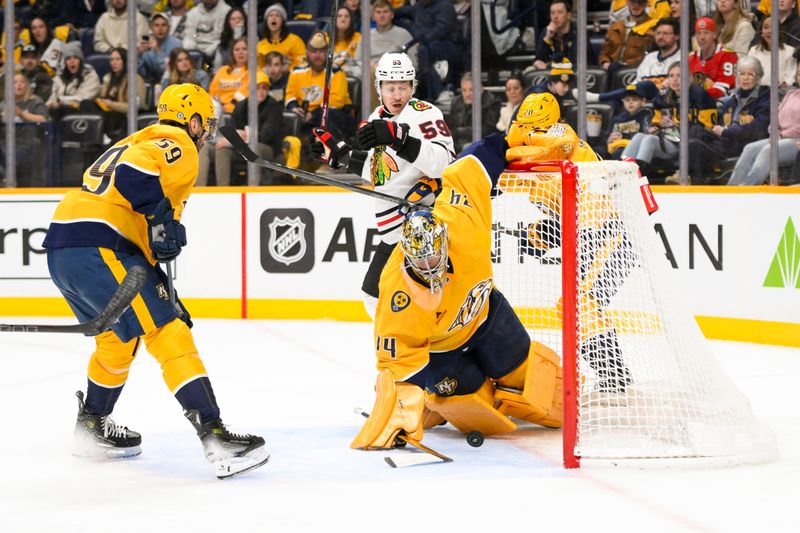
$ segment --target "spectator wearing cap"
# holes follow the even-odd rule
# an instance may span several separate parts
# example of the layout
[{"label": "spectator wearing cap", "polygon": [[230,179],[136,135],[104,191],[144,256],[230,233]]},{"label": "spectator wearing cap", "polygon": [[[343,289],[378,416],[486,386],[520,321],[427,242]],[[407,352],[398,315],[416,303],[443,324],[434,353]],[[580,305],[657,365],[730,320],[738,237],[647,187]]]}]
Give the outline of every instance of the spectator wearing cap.
[{"label": "spectator wearing cap", "polygon": [[287,68],[291,70],[301,65],[306,57],[306,47],[301,38],[290,32],[286,26],[287,14],[285,8],[279,3],[268,6],[264,13],[265,38],[258,43],[257,53],[259,60],[259,67],[263,69],[266,56],[269,52],[276,51],[289,58],[290,62]]},{"label": "spectator wearing cap", "polygon": [[[312,128],[320,126],[325,78],[327,47],[327,35],[322,32],[315,32],[307,43],[307,66],[297,68],[290,73],[285,94],[285,105],[287,110],[298,114],[302,121],[302,138],[306,140]],[[340,70],[332,74],[329,89],[328,130],[339,138],[347,138],[354,132],[355,120],[341,109],[351,104],[345,72]]]},{"label": "spectator wearing cap", "polygon": [[524,96],[534,93],[542,93],[547,92],[554,95],[560,107],[563,109],[565,103],[565,99],[571,99],[570,90],[575,78],[572,64],[568,63],[554,63],[551,67],[549,78],[546,82],[530,88],[526,91]]},{"label": "spectator wearing cap", "polygon": [[65,67],[61,74],[57,75],[54,79],[52,92],[46,104],[51,111],[51,115],[56,119],[66,114],[77,111],[81,101],[94,99],[99,95],[100,87],[100,80],[95,70],[91,65],[85,64],[80,42],[74,41],[64,45]]},{"label": "spectator wearing cap", "polygon": [[755,31],[748,14],[743,11],[739,4],[739,0],[716,0],[716,4],[717,10],[714,16],[714,21],[719,31],[718,37],[719,43],[722,47],[732,50],[741,56],[745,56],[755,35]]},{"label": "spectator wearing cap", "polygon": [[[94,43],[94,51],[107,54],[112,48],[128,48],[128,13],[126,0],[109,0],[109,10],[101,15],[95,26]],[[147,18],[137,11],[135,15],[137,27],[137,42],[147,39],[149,30]]]},{"label": "spectator wearing cap", "polygon": [[206,63],[213,64],[214,57],[220,44],[221,33],[224,26],[225,19],[230,7],[224,0],[204,0],[188,12],[182,46],[188,50],[198,50],[202,52]]},{"label": "spectator wearing cap", "polygon": [[[283,119],[283,104],[269,96],[270,84],[268,75],[261,70],[257,71],[258,130],[258,141],[256,151],[261,158],[270,161],[276,161],[276,157],[281,155],[282,141],[284,132]],[[230,185],[231,162],[234,157],[234,152],[231,145],[224,137],[220,136],[216,143],[215,170],[217,185]],[[249,98],[245,98],[237,103],[231,116],[231,123],[245,142],[249,142],[248,110],[249,104]],[[261,185],[276,185],[285,183],[281,176],[277,176],[267,169],[262,169]]]},{"label": "spectator wearing cap", "polygon": [[157,12],[150,16],[150,34],[149,39],[140,41],[138,48],[139,53],[138,66],[138,72],[146,82],[154,84],[160,82],[164,74],[167,62],[173,49],[181,47],[181,41],[169,34],[170,24],[169,18],[165,13]]},{"label": "spectator wearing cap", "polygon": [[51,95],[54,81],[53,78],[45,67],[41,65],[39,55],[37,49],[34,45],[26,45],[22,50],[20,62],[21,68],[21,73],[27,77],[34,95],[39,97],[43,103],[47,101]]},{"label": "spectator wearing cap", "polygon": [[647,0],[627,0],[629,14],[626,18],[612,23],[608,28],[603,46],[599,55],[599,63],[603,69],[613,71],[626,67],[634,67],[639,65],[653,42],[653,38],[646,30],[640,33],[638,26],[650,18],[646,12]]},{"label": "spectator wearing cap", "polygon": [[695,35],[699,48],[689,55],[689,68],[694,78],[695,83],[705,88],[713,98],[718,99],[729,94],[736,84],[735,68],[740,56],[717,43],[717,26],[711,18],[701,17],[695,23]]},{"label": "spectator wearing cap", "polygon": [[648,131],[652,115],[651,111],[643,107],[647,101],[645,91],[635,85],[628,85],[622,98],[623,109],[613,117],[611,131],[607,139],[606,154],[602,154],[605,159],[620,159],[623,149],[627,147],[634,135]]}]

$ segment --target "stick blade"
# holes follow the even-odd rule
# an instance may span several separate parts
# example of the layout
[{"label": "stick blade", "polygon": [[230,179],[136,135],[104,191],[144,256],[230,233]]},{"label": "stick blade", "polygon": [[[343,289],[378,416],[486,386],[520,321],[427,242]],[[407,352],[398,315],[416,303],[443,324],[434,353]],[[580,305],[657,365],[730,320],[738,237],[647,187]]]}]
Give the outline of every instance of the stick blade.
[{"label": "stick blade", "polygon": [[402,468],[432,464],[436,464],[449,462],[453,461],[446,461],[434,456],[424,453],[399,453],[392,456],[385,456],[384,460],[391,468]]},{"label": "stick blade", "polygon": [[261,158],[251,149],[238,133],[235,127],[230,125],[220,126],[219,131],[223,136],[245,160],[251,163],[254,163]]}]

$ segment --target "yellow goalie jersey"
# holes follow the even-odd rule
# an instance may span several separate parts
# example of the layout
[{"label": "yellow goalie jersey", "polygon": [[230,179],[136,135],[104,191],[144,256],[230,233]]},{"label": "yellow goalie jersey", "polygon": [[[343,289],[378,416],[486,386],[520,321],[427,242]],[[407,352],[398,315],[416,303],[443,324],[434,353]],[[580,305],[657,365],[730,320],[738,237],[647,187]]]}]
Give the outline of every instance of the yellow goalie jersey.
[{"label": "yellow goalie jersey", "polygon": [[433,213],[447,226],[448,240],[448,264],[443,289],[434,295],[408,264],[400,246],[395,248],[381,275],[374,331],[379,370],[389,369],[395,381],[404,381],[428,365],[429,353],[450,351],[464,345],[487,318],[489,296],[493,288],[493,277],[490,257],[492,216],[490,198],[492,183],[488,167],[502,169],[502,161],[488,163],[477,154],[464,156],[447,167],[442,174],[442,191],[436,201]]},{"label": "yellow goalie jersey", "polygon": [[156,124],[143,129],[113,145],[85,171],[81,191],[69,191],[56,208],[44,245],[49,248],[91,246],[107,248],[132,253],[142,253],[154,264],[149,245],[145,215],[150,213],[165,195],[175,210],[175,219],[179,220],[197,177],[198,165],[198,150],[189,135],[182,128]]}]

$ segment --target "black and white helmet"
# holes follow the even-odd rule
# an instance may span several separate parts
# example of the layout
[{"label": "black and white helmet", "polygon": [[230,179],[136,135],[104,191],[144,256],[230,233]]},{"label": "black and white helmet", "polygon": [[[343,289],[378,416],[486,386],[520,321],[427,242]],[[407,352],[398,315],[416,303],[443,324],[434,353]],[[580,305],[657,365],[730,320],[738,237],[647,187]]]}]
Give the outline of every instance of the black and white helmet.
[{"label": "black and white helmet", "polygon": [[407,54],[403,53],[384,53],[379,61],[375,73],[375,86],[380,98],[380,89],[382,81],[411,81],[414,91],[417,84],[415,67]]}]

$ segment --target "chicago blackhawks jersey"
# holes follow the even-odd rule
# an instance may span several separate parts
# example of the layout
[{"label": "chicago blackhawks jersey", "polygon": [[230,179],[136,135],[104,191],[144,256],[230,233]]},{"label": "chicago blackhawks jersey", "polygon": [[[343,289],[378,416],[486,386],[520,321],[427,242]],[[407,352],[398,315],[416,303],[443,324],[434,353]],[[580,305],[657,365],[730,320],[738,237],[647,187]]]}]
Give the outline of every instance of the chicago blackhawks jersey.
[{"label": "chicago blackhawks jersey", "polygon": [[406,380],[427,365],[430,353],[444,352],[456,349],[468,342],[488,316],[489,297],[494,286],[491,260],[492,232],[491,189],[503,169],[502,137],[498,134],[468,148],[466,154],[446,168],[442,175],[442,191],[435,203],[433,212],[448,228],[448,264],[443,288],[435,295],[407,263],[401,248],[396,246],[381,275],[374,330],[378,370],[390,369],[395,380]]},{"label": "chicago blackhawks jersey", "polygon": [[714,55],[708,59],[702,59],[698,50],[689,55],[689,67],[693,76],[702,78],[704,87],[713,98],[718,99],[727,95],[735,86],[735,67],[738,61],[738,55],[734,52],[717,45]]},{"label": "chicago blackhawks jersey", "polygon": [[[399,156],[392,147],[379,146],[369,150],[362,172],[362,179],[371,183],[376,190],[402,199],[422,175],[438,179],[444,170],[453,160],[455,156],[453,140],[449,129],[440,110],[428,102],[412,98],[397,116],[390,115],[383,106],[379,106],[369,117],[369,121],[382,119],[410,125],[409,135],[421,140],[421,148],[415,160],[409,161]],[[391,244],[398,242],[403,218],[398,204],[376,200],[375,211],[378,232],[384,242]]]},{"label": "chicago blackhawks jersey", "polygon": [[197,178],[199,158],[197,148],[185,130],[174,126],[154,124],[118,142],[101,155],[84,174],[82,189],[68,192],[57,206],[43,245],[47,248],[76,247],[100,247],[132,253],[143,253],[154,265],[149,244],[145,216],[151,213],[162,198],[167,196],[175,210],[174,217],[179,220]]}]

